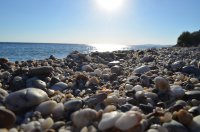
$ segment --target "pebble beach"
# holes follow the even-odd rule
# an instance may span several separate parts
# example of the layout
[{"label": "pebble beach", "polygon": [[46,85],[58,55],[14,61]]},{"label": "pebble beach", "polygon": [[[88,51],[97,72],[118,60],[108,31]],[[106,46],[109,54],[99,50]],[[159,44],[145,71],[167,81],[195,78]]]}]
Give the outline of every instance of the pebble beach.
[{"label": "pebble beach", "polygon": [[183,48],[179,47],[168,47],[168,48],[137,50],[128,50],[108,52],[93,52],[88,54],[84,54],[77,51],[73,51],[65,58],[59,59],[51,55],[48,59],[38,60],[17,61],[12,62],[5,58],[0,58],[0,131],[5,132],[200,132],[200,47]]}]

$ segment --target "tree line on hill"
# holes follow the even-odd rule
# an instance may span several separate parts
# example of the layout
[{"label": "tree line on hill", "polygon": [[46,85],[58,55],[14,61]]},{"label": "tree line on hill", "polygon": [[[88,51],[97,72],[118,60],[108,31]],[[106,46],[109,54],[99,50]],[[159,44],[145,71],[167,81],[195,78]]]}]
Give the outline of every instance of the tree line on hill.
[{"label": "tree line on hill", "polygon": [[178,38],[176,46],[184,47],[199,46],[200,46],[200,29],[199,31],[191,32],[191,33],[188,31],[183,32]]}]

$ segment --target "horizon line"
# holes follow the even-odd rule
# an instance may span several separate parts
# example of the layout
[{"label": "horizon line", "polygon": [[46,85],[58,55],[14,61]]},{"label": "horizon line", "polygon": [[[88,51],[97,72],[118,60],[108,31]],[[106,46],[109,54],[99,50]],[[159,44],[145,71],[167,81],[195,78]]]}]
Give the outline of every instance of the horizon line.
[{"label": "horizon line", "polygon": [[177,45],[175,44],[155,44],[157,43],[153,44],[155,43],[150,43],[136,44],[124,44],[120,43],[122,44],[118,43],[75,43],[71,42],[73,43],[68,42],[70,43],[64,42],[26,42],[12,41],[0,41],[0,43],[11,43],[9,44],[14,43],[16,43],[27,44],[25,43],[30,44],[69,44],[84,45],[99,45],[103,44],[101,45],[105,44],[109,44],[114,45],[114,44],[117,45],[132,45],[130,46],[137,45],[135,46],[140,45]]}]

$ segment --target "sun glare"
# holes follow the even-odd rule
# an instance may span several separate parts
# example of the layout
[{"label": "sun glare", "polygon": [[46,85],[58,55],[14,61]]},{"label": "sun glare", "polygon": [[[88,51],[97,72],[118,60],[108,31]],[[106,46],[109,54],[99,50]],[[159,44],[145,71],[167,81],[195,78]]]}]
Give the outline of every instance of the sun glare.
[{"label": "sun glare", "polygon": [[98,6],[102,9],[106,11],[111,12],[116,11],[122,8],[124,4],[124,1],[126,0],[96,0]]}]

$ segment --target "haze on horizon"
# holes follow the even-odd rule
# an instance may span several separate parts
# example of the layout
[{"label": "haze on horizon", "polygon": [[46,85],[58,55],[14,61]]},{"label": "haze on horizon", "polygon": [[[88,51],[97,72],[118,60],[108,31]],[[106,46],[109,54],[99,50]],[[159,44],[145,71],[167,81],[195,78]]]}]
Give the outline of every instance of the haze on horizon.
[{"label": "haze on horizon", "polygon": [[119,44],[176,44],[177,38],[183,31],[195,31],[200,29],[200,7],[199,9],[200,1],[198,0],[124,0],[51,0],[33,0],[29,1],[25,0],[2,0],[0,3],[0,42],[35,42],[68,43],[79,43],[92,44],[96,43]]}]

